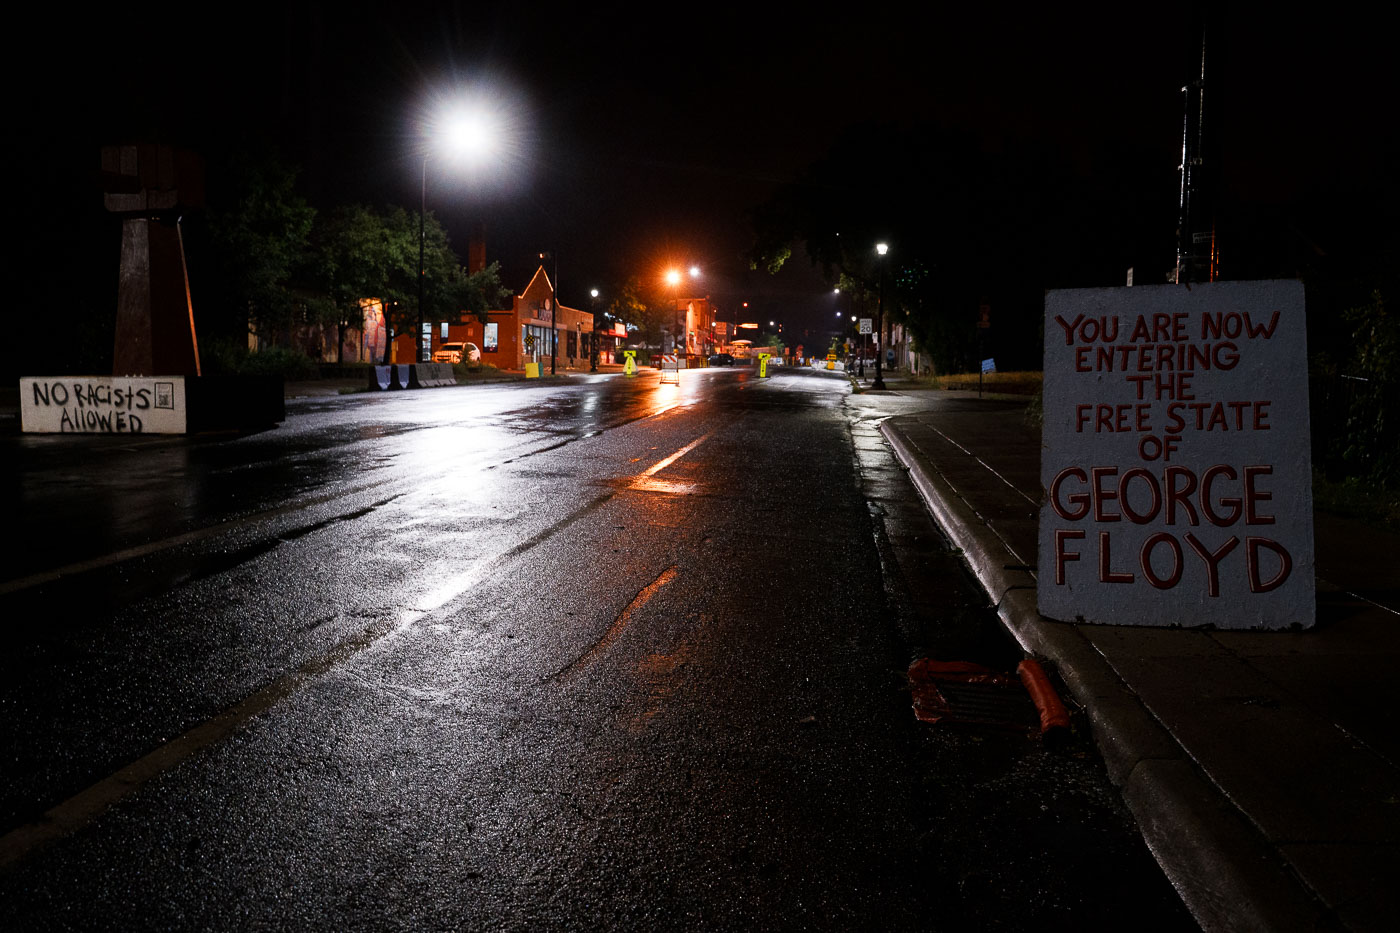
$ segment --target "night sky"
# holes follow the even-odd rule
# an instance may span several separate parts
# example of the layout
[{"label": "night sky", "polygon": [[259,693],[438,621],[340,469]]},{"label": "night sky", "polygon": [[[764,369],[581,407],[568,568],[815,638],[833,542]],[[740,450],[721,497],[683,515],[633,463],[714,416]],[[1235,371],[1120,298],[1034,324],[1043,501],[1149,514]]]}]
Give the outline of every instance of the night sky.
[{"label": "night sky", "polygon": [[[430,162],[427,203],[445,222],[461,255],[474,225],[486,225],[488,259],[501,262],[507,286],[522,289],[540,250],[558,250],[563,300],[582,306],[587,287],[612,288],[626,276],[657,274],[667,263],[698,263],[721,309],[751,298],[798,323],[830,314],[831,297],[800,251],[777,278],[745,269],[746,213],[825,154],[854,125],[928,125],[968,134],[989,152],[1030,141],[1054,151],[1090,179],[1123,150],[1159,155],[1162,173],[1147,180],[1167,228],[1174,227],[1175,171],[1181,144],[1181,86],[1188,76],[1192,32],[1175,4],[1127,11],[1118,4],[1016,5],[847,4],[836,14],[752,4],[737,8],[656,4],[288,3],[220,6],[141,4],[138,12],[39,12],[13,34],[28,37],[8,64],[19,131],[10,142],[28,168],[20,186],[22,207],[55,228],[90,216],[72,206],[97,199],[96,152],[103,141],[154,135],[210,152],[253,140],[269,141],[301,169],[301,186],[314,203],[418,204],[423,130],[431,102],[466,90],[499,100],[514,126],[513,149],[491,176],[460,177]],[[1211,17],[1214,93],[1209,102],[1220,133],[1222,182],[1234,198],[1271,206],[1333,196],[1393,211],[1397,88],[1386,29],[1330,3],[1300,18],[1272,9],[1257,15],[1239,5]]]}]

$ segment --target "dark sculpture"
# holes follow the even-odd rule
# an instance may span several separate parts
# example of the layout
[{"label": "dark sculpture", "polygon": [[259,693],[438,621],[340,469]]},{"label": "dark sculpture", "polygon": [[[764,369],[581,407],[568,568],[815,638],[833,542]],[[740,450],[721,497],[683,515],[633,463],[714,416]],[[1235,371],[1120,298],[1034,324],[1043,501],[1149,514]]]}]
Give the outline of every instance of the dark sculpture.
[{"label": "dark sculpture", "polygon": [[200,375],[200,364],[180,224],[184,212],[203,204],[203,170],[196,155],[156,143],[103,147],[101,159],[105,207],[122,218],[119,288],[113,368],[113,375]]}]

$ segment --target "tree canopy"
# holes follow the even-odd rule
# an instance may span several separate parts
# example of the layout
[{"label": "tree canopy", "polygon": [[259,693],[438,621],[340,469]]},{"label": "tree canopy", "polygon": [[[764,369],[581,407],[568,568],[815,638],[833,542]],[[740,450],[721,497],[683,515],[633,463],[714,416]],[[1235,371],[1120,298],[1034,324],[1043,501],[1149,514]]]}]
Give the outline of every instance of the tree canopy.
[{"label": "tree canopy", "polygon": [[286,334],[296,318],[295,284],[310,257],[311,232],[316,218],[316,211],[295,190],[296,172],[269,153],[234,152],[213,186],[208,222],[210,244],[208,270],[212,274],[199,299],[213,307],[219,331],[237,331],[236,321],[268,334]]},{"label": "tree canopy", "polygon": [[[754,238],[749,257],[752,268],[778,271],[800,247],[830,282],[852,296],[853,310],[873,314],[883,271],[886,320],[906,324],[918,347],[941,369],[961,368],[975,359],[979,305],[993,305],[994,332],[1009,363],[1038,365],[1040,313],[1045,288],[1114,283],[1135,261],[1141,230],[1159,222],[1170,256],[1171,219],[1170,178],[1166,178],[1162,203],[1144,207],[1106,171],[1098,176],[1099,188],[1089,186],[1081,170],[1054,150],[1011,141],[992,151],[979,140],[927,126],[900,127],[869,125],[846,134],[826,156],[752,214]],[[874,248],[881,240],[891,247],[883,268]]]},{"label": "tree canopy", "polygon": [[[250,329],[275,345],[288,345],[302,324],[343,329],[361,324],[363,298],[381,299],[388,310],[389,325],[396,334],[410,328],[419,318],[420,217],[396,205],[378,209],[356,204],[318,212],[295,191],[296,173],[271,153],[235,153],[220,173],[208,218],[209,242],[208,279],[201,291],[202,318],[213,330],[237,341]],[[496,264],[468,275],[437,218],[430,214],[422,219],[423,321],[457,320],[463,311],[483,316],[508,298]]]},{"label": "tree canopy", "polygon": [[611,317],[621,321],[631,329],[636,329],[643,344],[647,346],[663,346],[663,337],[674,325],[673,303],[667,303],[658,287],[648,287],[639,276],[631,276],[624,284],[617,295],[608,306],[608,313]]}]

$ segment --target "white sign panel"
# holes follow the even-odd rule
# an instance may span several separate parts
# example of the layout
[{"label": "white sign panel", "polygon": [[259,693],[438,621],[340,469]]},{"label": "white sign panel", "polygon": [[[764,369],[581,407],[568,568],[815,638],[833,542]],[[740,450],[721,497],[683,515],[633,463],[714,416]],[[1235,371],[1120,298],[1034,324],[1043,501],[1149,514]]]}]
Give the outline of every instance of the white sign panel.
[{"label": "white sign panel", "polygon": [[869,334],[873,333],[873,319],[867,318],[860,318],[858,321],[858,332],[863,335]]},{"label": "white sign panel", "polygon": [[181,434],[186,432],[187,425],[184,377],[126,377],[80,376],[76,377],[23,377],[20,381],[20,396],[22,431],[32,433]]},{"label": "white sign panel", "polygon": [[1311,627],[1315,617],[1309,415],[1303,287],[1295,280],[1054,291],[1046,297],[1042,456],[1041,477],[1046,496],[1040,515],[1038,598],[1040,612],[1049,618],[1100,623],[1258,628]]}]

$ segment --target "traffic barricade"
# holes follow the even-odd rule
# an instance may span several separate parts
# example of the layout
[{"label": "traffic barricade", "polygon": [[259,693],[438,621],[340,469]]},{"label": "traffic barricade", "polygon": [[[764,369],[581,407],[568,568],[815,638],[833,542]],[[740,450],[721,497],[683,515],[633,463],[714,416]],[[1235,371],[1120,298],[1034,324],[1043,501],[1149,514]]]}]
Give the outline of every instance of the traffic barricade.
[{"label": "traffic barricade", "polygon": [[385,391],[395,389],[403,389],[406,385],[406,381],[401,381],[399,370],[404,367],[396,365],[380,365],[370,368],[369,390],[373,391]]},{"label": "traffic barricade", "polygon": [[420,363],[409,365],[409,388],[426,388],[456,385],[456,377],[451,363]]}]

